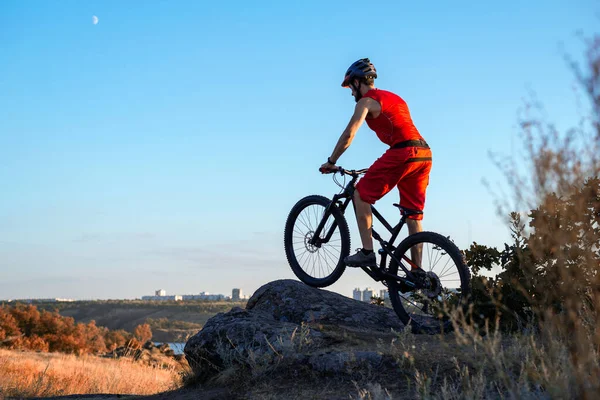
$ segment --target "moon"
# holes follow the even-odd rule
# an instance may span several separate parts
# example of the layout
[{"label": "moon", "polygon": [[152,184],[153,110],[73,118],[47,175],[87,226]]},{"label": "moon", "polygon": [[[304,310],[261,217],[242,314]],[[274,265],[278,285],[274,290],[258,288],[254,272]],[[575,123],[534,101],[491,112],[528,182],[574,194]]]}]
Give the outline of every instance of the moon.
[{"label": "moon", "polygon": [[92,21],[94,25],[98,24],[99,20],[97,16],[94,15],[92,18]]}]

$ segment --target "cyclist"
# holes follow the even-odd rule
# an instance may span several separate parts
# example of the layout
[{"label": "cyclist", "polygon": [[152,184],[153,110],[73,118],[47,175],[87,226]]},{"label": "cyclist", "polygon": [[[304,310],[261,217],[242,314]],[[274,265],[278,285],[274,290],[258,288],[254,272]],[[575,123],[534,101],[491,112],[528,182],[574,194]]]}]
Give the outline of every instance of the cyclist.
[{"label": "cyclist", "polygon": [[[350,145],[356,133],[364,121],[376,134],[379,139],[389,147],[381,157],[374,161],[362,179],[357,182],[354,196],[355,211],[363,248],[344,259],[346,265],[353,267],[369,266],[376,267],[376,257],[373,250],[371,205],[380,199],[395,187],[399,189],[400,205],[409,210],[420,211],[421,213],[409,215],[407,219],[409,235],[422,231],[422,221],[426,194],[432,162],[431,150],[413,123],[407,104],[402,98],[392,92],[375,88],[374,83],[377,73],[375,67],[367,57],[353,63],[348,69],[341,86],[349,89],[356,102],[354,113],[327,161],[320,168],[322,173],[334,172],[336,162]],[[413,269],[420,271],[421,252],[412,248]]]}]

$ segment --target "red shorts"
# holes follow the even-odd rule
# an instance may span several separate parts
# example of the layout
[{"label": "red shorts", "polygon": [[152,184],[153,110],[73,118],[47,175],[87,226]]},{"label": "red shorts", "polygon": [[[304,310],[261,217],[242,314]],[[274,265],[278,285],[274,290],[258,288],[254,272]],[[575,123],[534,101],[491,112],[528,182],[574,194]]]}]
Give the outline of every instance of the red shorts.
[{"label": "red shorts", "polygon": [[[432,164],[431,158],[432,154],[430,149],[417,147],[405,147],[407,148],[390,149],[377,159],[362,178],[356,183],[356,188],[362,200],[372,205],[395,187],[398,188],[400,196],[400,206],[420,211],[424,210],[426,190],[429,183],[429,175]],[[419,220],[423,218],[422,214],[408,216],[408,218]]]}]

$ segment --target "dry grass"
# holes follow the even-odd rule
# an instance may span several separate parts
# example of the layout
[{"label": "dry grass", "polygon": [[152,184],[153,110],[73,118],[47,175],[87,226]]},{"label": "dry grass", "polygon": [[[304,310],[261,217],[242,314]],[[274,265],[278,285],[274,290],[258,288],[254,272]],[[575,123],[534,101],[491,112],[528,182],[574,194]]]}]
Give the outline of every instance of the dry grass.
[{"label": "dry grass", "polygon": [[[546,337],[533,334],[503,334],[497,331],[482,337],[476,330],[468,330],[456,333],[454,342],[448,343],[447,350],[438,352],[439,357],[446,357],[454,363],[454,367],[450,369],[424,368],[422,364],[418,367],[415,360],[413,372],[415,388],[420,398],[435,399],[481,399],[494,398],[517,399],[596,398],[591,394],[600,392],[600,382],[595,374],[594,368],[584,372],[576,368],[570,357],[568,342],[554,335]],[[598,353],[594,353],[595,367],[599,365]],[[419,359],[420,354],[414,354],[415,359]]]},{"label": "dry grass", "polygon": [[127,359],[107,359],[91,356],[78,356],[52,353],[42,353],[0,350],[0,398],[9,397],[43,397],[76,394],[138,394],[142,395],[153,394],[176,388],[181,385],[179,373],[174,369],[159,369],[139,364]]}]

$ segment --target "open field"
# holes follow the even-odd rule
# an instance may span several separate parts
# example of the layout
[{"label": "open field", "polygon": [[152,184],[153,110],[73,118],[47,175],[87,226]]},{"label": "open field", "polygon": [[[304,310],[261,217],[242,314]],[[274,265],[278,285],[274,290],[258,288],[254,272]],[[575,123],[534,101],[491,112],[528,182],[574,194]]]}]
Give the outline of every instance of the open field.
[{"label": "open field", "polygon": [[137,363],[125,358],[117,359],[109,359],[91,356],[79,356],[51,353],[44,353],[12,351],[0,349],[0,398],[9,397],[40,397],[57,396],[73,394],[129,394],[146,395],[158,393],[177,388],[181,386],[180,371],[173,368],[167,369],[161,369],[147,366]]}]

